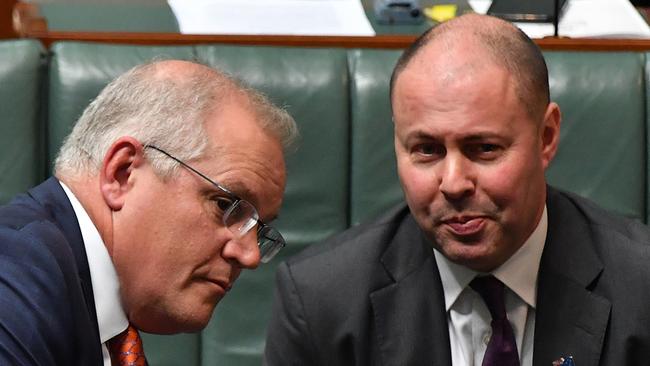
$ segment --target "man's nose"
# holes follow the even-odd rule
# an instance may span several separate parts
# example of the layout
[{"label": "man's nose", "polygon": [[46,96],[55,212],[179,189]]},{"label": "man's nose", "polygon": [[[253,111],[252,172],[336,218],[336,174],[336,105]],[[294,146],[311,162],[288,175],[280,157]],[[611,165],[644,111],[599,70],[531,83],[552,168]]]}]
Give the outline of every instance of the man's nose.
[{"label": "man's nose", "polygon": [[452,154],[448,154],[445,159],[441,167],[439,187],[444,196],[449,200],[457,200],[462,199],[473,194],[475,189],[475,178],[472,171],[471,162],[462,156]]},{"label": "man's nose", "polygon": [[222,251],[222,256],[228,260],[233,260],[239,264],[242,268],[251,269],[256,269],[260,262],[260,251],[257,242],[256,230],[254,229],[240,237],[232,236],[225,244]]}]

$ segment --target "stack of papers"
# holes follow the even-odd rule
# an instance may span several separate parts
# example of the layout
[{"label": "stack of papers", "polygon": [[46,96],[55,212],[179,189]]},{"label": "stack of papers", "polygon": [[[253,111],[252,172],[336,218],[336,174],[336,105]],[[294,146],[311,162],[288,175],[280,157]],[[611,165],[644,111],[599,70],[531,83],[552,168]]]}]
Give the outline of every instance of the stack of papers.
[{"label": "stack of papers", "polygon": [[[650,38],[650,27],[628,0],[568,0],[561,16],[558,28],[558,35],[576,38]],[[554,35],[553,25],[549,23],[514,23],[531,38],[541,38]],[[491,0],[468,0],[475,12],[485,14],[491,4]]]},{"label": "stack of papers", "polygon": [[375,32],[366,16],[360,0],[173,0],[167,0],[177,19],[181,34],[227,34],[250,35],[316,35],[339,36],[374,36]]}]

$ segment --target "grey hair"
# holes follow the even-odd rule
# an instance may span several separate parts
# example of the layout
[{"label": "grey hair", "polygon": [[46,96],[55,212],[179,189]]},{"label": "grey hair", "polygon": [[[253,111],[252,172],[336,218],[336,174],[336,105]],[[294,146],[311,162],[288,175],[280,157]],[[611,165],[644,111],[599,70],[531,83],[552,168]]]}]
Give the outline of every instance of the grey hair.
[{"label": "grey hair", "polygon": [[[262,94],[244,86],[221,71],[202,65],[181,77],[165,72],[163,68],[159,68],[159,62],[153,62],[134,67],[108,84],[85,110],[64,142],[55,161],[55,174],[59,176],[75,176],[93,174],[99,171],[105,154],[113,143],[119,138],[125,136],[133,137],[145,145],[155,145],[173,154],[181,160],[189,161],[203,157],[209,145],[204,123],[208,115],[217,110],[230,95],[241,94],[248,100],[250,109],[256,116],[261,127],[280,141],[284,148],[288,149],[297,137],[297,128],[294,120],[286,111],[275,106]],[[179,165],[171,159],[149,159],[155,172],[163,178],[169,177]]]}]

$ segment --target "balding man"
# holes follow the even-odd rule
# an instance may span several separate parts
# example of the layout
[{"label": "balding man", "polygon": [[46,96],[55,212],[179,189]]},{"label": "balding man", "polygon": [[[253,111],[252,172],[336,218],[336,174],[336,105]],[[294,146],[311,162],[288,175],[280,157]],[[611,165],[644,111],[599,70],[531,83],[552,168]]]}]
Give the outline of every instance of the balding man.
[{"label": "balding man", "polygon": [[607,213],[581,198],[547,187],[544,174],[558,147],[561,114],[558,105],[550,101],[547,71],[541,51],[521,31],[503,20],[470,14],[440,25],[423,35],[400,58],[392,76],[391,91],[397,165],[406,203],[378,221],[352,229],[283,263],[278,270],[278,288],[268,333],[265,355],[267,365],[384,365],[491,366],[575,364],[579,366],[647,364],[650,357],[650,233],[644,225]]},{"label": "balding man", "polygon": [[137,329],[162,334],[197,331],[206,326],[217,303],[224,297],[243,269],[252,269],[267,261],[286,243],[275,229],[265,224],[276,216],[281,205],[285,183],[283,148],[296,136],[296,124],[287,113],[273,106],[264,96],[245,87],[216,70],[195,63],[170,60],[138,66],[110,83],[84,112],[65,141],[55,162],[55,176],[0,209],[0,365],[146,365]]}]

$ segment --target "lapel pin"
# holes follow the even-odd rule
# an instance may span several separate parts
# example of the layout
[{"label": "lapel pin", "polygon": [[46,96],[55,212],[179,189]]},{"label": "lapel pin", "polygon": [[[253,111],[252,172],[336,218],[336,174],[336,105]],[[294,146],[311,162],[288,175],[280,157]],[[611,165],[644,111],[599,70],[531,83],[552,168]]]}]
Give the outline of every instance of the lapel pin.
[{"label": "lapel pin", "polygon": [[568,356],[567,358],[561,357],[559,360],[553,361],[552,365],[555,366],[575,366],[575,364],[572,356]]}]

